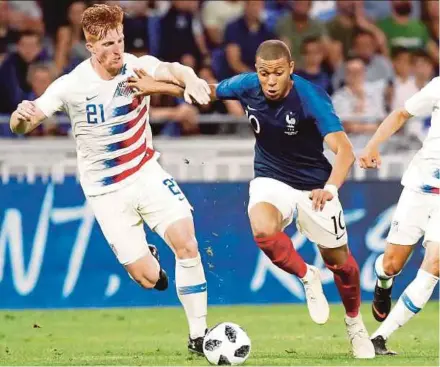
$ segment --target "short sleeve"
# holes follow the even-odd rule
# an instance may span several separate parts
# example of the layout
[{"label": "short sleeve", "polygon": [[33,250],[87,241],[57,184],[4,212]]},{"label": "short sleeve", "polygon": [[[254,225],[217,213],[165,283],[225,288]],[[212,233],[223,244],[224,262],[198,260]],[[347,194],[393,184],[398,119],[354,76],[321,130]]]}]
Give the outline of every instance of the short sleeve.
[{"label": "short sleeve", "polygon": [[308,82],[302,79],[294,78],[297,90],[301,98],[301,100],[309,115],[317,121],[317,126],[323,137],[330,133],[336,132],[344,130],[340,119],[336,114],[331,100],[327,93],[323,89]]},{"label": "short sleeve", "polygon": [[139,63],[141,68],[145,70],[148,74],[154,78],[156,70],[161,63],[161,61],[155,57],[150,55],[145,55],[147,56],[143,56],[139,57]]},{"label": "short sleeve", "polygon": [[414,116],[425,116],[431,114],[433,108],[435,104],[439,99],[440,77],[436,77],[423,88],[409,99],[405,102],[405,108],[407,112]]},{"label": "short sleeve", "polygon": [[258,78],[256,73],[244,73],[222,81],[216,87],[216,97],[219,99],[239,99],[246,91],[258,86]]},{"label": "short sleeve", "polygon": [[43,112],[46,117],[52,116],[55,112],[62,111],[65,105],[65,101],[64,98],[65,92],[69,90],[68,81],[68,76],[62,76],[53,82],[39,98],[35,100],[36,106]]}]

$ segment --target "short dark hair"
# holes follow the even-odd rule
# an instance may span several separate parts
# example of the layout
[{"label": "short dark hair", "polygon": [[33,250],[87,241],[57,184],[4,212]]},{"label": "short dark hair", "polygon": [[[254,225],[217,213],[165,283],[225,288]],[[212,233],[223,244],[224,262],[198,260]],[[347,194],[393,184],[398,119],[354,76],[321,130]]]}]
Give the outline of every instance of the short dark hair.
[{"label": "short dark hair", "polygon": [[275,60],[285,58],[290,62],[291,60],[291,54],[289,49],[287,45],[283,42],[279,40],[267,40],[260,44],[256,52],[256,57],[259,57],[265,60]]},{"label": "short dark hair", "polygon": [[42,41],[42,37],[40,33],[31,30],[27,30],[25,31],[20,32],[17,38],[17,43],[21,41],[22,38],[27,37],[36,37],[40,43]]},{"label": "short dark hair", "polygon": [[428,62],[432,64],[434,64],[433,61],[427,52],[423,49],[418,49],[414,51],[412,55],[413,56],[413,60],[418,59],[416,58],[421,58]]},{"label": "short dark hair", "polygon": [[367,35],[368,36],[374,40],[375,40],[375,38],[374,34],[370,31],[363,29],[358,28],[357,30],[356,28],[353,39],[355,39],[361,36]]},{"label": "short dark hair", "polygon": [[314,43],[321,43],[321,38],[316,36],[309,36],[304,39],[301,44],[301,49],[300,47],[301,54],[305,54],[307,46]]},{"label": "short dark hair", "polygon": [[394,59],[403,54],[407,54],[411,55],[413,53],[408,48],[399,46],[397,47],[392,48],[391,52],[391,56],[393,60]]}]

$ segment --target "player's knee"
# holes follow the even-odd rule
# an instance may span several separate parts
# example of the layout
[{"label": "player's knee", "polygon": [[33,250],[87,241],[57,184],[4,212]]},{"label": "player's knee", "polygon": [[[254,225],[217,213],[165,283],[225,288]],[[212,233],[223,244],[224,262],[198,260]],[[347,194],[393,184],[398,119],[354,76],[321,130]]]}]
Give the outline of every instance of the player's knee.
[{"label": "player's knee", "polygon": [[280,230],[278,223],[274,220],[269,220],[261,221],[257,220],[252,223],[252,230],[254,237],[259,238],[271,237],[277,234]]},{"label": "player's knee", "polygon": [[402,269],[402,262],[395,256],[394,255],[388,256],[385,255],[383,259],[383,269],[386,275],[391,276],[395,276],[399,274]]},{"label": "player's knee", "polygon": [[189,259],[197,257],[198,253],[198,246],[197,242],[195,238],[188,238],[184,240],[183,240],[181,244],[180,245],[175,247],[175,254],[178,259]]}]

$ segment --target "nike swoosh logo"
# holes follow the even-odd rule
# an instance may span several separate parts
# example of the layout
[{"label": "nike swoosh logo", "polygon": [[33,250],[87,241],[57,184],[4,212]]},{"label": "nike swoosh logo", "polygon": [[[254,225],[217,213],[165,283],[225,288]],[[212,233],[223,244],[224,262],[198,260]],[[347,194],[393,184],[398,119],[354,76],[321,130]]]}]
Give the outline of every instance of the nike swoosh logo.
[{"label": "nike swoosh logo", "polygon": [[257,109],[253,108],[248,105],[248,107],[247,105],[248,110],[253,111],[259,111]]},{"label": "nike swoosh logo", "polygon": [[97,97],[98,95],[97,93],[97,95],[90,97],[86,97],[86,101],[89,101]]},{"label": "nike swoosh logo", "polygon": [[345,234],[346,233],[345,231],[342,235],[338,236],[336,236],[337,241],[338,240],[342,238]]},{"label": "nike swoosh logo", "polygon": [[181,201],[185,200],[185,197],[183,197],[178,199]]},{"label": "nike swoosh logo", "polygon": [[374,311],[380,318],[385,319],[387,317],[387,313],[382,313],[378,311],[374,305],[374,303],[372,306]]}]

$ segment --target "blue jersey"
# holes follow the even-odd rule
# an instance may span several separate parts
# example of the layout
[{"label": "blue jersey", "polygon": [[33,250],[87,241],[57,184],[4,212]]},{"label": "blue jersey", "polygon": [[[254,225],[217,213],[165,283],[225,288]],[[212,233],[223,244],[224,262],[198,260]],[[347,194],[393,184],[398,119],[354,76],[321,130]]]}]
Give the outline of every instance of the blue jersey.
[{"label": "blue jersey", "polygon": [[323,89],[296,75],[292,75],[293,86],[287,97],[280,101],[270,101],[265,98],[256,73],[245,73],[225,80],[219,83],[216,89],[218,99],[234,99],[240,101],[253,128],[256,139],[254,165],[255,177],[269,177],[285,183],[296,189],[303,190],[310,190],[323,187],[328,179],[332,168],[323,153],[323,140],[326,134],[343,130],[342,123],[335,113],[330,98]]}]

